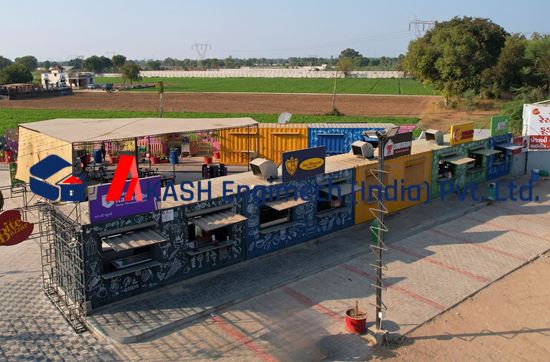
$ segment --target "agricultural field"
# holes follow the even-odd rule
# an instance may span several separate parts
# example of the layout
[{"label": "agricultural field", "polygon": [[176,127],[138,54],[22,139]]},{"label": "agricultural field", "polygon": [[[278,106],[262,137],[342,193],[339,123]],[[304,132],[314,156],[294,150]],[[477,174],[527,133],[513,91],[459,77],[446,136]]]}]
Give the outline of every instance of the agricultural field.
[{"label": "agricultural field", "polygon": [[[4,134],[5,130],[9,128],[15,128],[20,123],[37,121],[58,118],[123,118],[146,117],[158,117],[158,112],[134,111],[89,110],[69,110],[47,109],[0,109],[0,134]],[[348,116],[302,115],[296,114],[291,118],[291,123],[298,123],[331,122],[335,123],[354,122],[368,122],[383,123],[406,124],[416,124],[419,120],[418,118],[400,117],[376,117]],[[166,112],[164,117],[171,118],[219,118],[242,117],[251,117],[259,122],[272,123],[277,121],[278,114],[250,114],[228,113],[209,113],[187,112]]]},{"label": "agricultural field", "polygon": [[[162,78],[148,77],[141,80],[142,84],[163,81],[167,92],[222,92],[281,93],[332,93],[333,87],[333,79],[317,78]],[[434,91],[430,88],[413,79],[372,79],[346,78],[337,80],[337,94],[369,94],[392,95],[435,95]],[[98,84],[105,83],[111,83],[115,84],[124,83],[122,78],[97,77],[96,81]],[[139,91],[155,91],[154,87]]]}]

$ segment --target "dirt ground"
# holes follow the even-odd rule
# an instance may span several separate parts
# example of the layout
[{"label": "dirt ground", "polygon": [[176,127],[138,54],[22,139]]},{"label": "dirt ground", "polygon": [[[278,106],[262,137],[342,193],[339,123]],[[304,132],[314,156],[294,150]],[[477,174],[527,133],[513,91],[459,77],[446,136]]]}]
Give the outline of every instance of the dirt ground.
[{"label": "dirt ground", "polygon": [[547,361],[550,354],[550,283],[548,277],[550,273],[550,253],[546,253],[538,259],[498,281],[467,300],[414,331],[398,345],[382,352],[380,356],[383,359],[389,358],[401,361],[441,360],[450,361],[493,360],[502,361],[517,360],[536,361]]},{"label": "dirt ground", "polygon": [[[243,113],[265,113],[269,114],[285,112],[300,114],[324,114],[331,110],[331,95],[281,94],[251,94],[219,93],[165,93],[165,111],[190,112]],[[157,111],[159,104],[158,95],[153,92],[113,93],[97,92],[76,92],[73,96],[39,99],[4,101],[0,102],[0,108],[68,109],[111,110]],[[336,107],[346,115],[369,116],[404,116],[417,117],[424,113],[430,104],[439,101],[440,97],[426,96],[380,96],[358,95],[337,95]]]},{"label": "dirt ground", "polygon": [[427,103],[423,113],[420,116],[421,120],[419,124],[420,128],[425,129],[431,128],[441,130],[445,132],[450,130],[451,125],[463,122],[474,121],[476,124],[476,128],[490,128],[490,117],[499,114],[499,105],[494,103],[493,101],[482,101],[471,111],[459,110],[446,107],[442,105],[442,99],[437,99]]}]

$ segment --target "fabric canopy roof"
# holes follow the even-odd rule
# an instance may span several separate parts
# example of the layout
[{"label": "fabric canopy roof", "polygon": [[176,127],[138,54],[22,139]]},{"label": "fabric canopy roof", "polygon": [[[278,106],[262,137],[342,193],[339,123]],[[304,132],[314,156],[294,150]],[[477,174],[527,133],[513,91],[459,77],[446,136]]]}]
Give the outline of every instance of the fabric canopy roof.
[{"label": "fabric canopy roof", "polygon": [[20,126],[49,136],[57,139],[72,143],[105,141],[159,135],[177,133],[205,131],[254,126],[258,123],[251,118],[209,118],[191,119],[169,118],[123,118],[101,119],[56,119],[20,124]]}]

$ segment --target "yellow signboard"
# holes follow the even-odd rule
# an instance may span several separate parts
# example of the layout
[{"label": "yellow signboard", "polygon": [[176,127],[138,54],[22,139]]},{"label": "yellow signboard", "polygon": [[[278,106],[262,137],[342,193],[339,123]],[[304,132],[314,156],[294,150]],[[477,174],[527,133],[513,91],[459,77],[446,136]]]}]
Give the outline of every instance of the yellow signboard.
[{"label": "yellow signboard", "polygon": [[473,121],[468,123],[465,123],[451,126],[450,135],[450,145],[457,145],[473,141],[474,133],[474,125]]}]

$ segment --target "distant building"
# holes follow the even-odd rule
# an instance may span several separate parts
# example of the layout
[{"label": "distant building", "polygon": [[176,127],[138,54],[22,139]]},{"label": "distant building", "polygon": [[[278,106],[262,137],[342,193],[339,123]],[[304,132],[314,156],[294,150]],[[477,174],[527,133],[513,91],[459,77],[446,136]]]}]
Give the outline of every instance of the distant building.
[{"label": "distant building", "polygon": [[64,88],[69,87],[77,89],[85,89],[91,85],[95,85],[95,74],[91,72],[84,72],[68,70],[61,66],[57,65],[53,67],[46,73],[41,73],[41,84],[45,89],[58,88]]},{"label": "distant building", "polygon": [[57,65],[49,69],[48,73],[41,73],[41,84],[45,89],[56,88],[64,88],[68,87],[68,82],[67,84],[68,77],[65,70],[62,66]]}]

